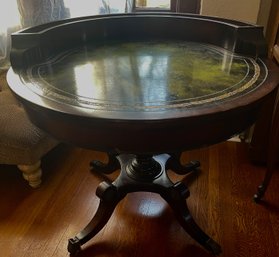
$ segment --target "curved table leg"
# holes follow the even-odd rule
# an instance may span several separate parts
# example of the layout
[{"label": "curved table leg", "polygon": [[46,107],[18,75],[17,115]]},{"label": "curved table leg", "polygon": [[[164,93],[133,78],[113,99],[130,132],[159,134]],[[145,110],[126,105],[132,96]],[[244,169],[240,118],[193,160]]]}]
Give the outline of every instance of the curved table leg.
[{"label": "curved table leg", "polygon": [[[189,235],[206,249],[215,255],[219,255],[221,253],[221,249],[220,245],[208,236],[197,224],[192,217],[186,203],[186,198],[190,196],[189,190],[186,185],[181,182],[173,183],[167,175],[165,167],[167,162],[170,157],[168,154],[162,154],[154,157],[153,161],[156,160],[161,167],[161,172],[159,176],[154,171],[154,179],[149,178],[151,177],[146,177],[146,180],[138,181],[134,179],[138,177],[132,176],[130,172],[125,172],[125,167],[129,167],[128,162],[129,164],[129,159],[124,156],[119,157],[121,163],[124,168],[122,173],[120,177],[113,183],[116,185],[119,192],[127,193],[131,192],[140,191],[147,191],[156,193],[160,194],[162,198],[166,200],[166,201],[174,211],[176,217],[180,224]],[[153,165],[154,169],[157,167]]]},{"label": "curved table leg", "polygon": [[100,203],[97,212],[87,226],[79,233],[75,237],[70,239],[68,245],[68,250],[71,254],[75,254],[81,249],[81,245],[85,243],[98,233],[105,225],[111,216],[116,206],[128,193],[133,192],[144,191],[158,193],[166,200],[173,210],[177,219],[186,232],[206,249],[215,255],[221,254],[221,247],[212,239],[206,234],[202,230],[195,222],[190,213],[185,200],[190,194],[187,187],[181,182],[173,183],[167,175],[165,168],[167,161],[170,157],[168,154],[163,154],[152,157],[147,155],[138,156],[132,155],[124,155],[124,154],[117,157],[121,165],[121,169],[120,174],[113,183],[103,182],[98,186],[96,193],[100,199]]},{"label": "curved table leg", "polygon": [[115,171],[120,168],[120,165],[116,157],[118,155],[112,152],[110,152],[109,151],[108,156],[109,159],[107,163],[104,163],[100,161],[96,160],[91,161],[90,165],[91,169],[91,171],[95,171],[100,172],[105,174],[109,174]]},{"label": "curved table leg", "polygon": [[71,255],[74,255],[81,250],[81,246],[88,241],[93,237],[105,226],[112,214],[115,208],[118,203],[125,195],[121,196],[117,193],[117,190],[115,186],[111,184],[106,182],[102,182],[97,189],[96,194],[100,199],[99,206],[94,216],[87,226],[73,238],[69,239],[68,244],[68,250]]},{"label": "curved table leg", "polygon": [[187,204],[185,200],[190,194],[188,189],[182,182],[178,182],[175,184],[161,195],[168,203],[174,211],[176,217],[180,224],[188,234],[205,248],[213,254],[218,256],[222,252],[220,245],[208,236],[196,223],[192,217],[189,211]]},{"label": "curved table leg", "polygon": [[169,169],[180,175],[184,175],[189,173],[190,172],[195,171],[199,166],[200,168],[200,162],[198,161],[191,161],[188,163],[183,165],[180,161],[181,153],[169,153],[170,157],[167,161],[166,165],[166,169]]},{"label": "curved table leg", "polygon": [[[259,186],[256,194],[254,194],[253,198],[256,203],[259,203],[264,196],[264,195],[271,180],[275,167],[274,168],[275,164],[276,156],[274,156],[274,153],[271,153],[271,156],[269,156],[268,164],[267,165],[267,169],[265,175],[265,176],[261,185]],[[270,151],[275,151],[275,149],[270,149]],[[277,151],[276,152],[277,154]]]},{"label": "curved table leg", "polygon": [[266,173],[265,177],[261,185],[259,186],[258,187],[257,193],[253,196],[255,202],[257,203],[261,202],[260,201],[263,197],[269,184],[272,177],[272,175],[273,171],[271,170],[267,170]]}]

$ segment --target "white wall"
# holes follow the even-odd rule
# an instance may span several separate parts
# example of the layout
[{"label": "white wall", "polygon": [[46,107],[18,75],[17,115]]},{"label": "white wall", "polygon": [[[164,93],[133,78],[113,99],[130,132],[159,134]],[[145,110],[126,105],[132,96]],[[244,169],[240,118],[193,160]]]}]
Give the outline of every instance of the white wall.
[{"label": "white wall", "polygon": [[261,0],[202,0],[201,3],[201,14],[204,15],[216,16],[224,18],[234,19],[247,22],[253,23],[257,23]]}]

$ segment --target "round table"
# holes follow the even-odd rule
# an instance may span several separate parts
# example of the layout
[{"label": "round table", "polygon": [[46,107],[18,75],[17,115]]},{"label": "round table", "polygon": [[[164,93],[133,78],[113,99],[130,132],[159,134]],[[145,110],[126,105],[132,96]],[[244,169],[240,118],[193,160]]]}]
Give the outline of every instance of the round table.
[{"label": "round table", "polygon": [[200,229],[189,212],[185,199],[189,196],[189,189],[181,182],[173,183],[165,171],[170,170],[182,175],[194,170],[200,166],[199,161],[193,161],[186,165],[180,165],[180,156],[183,151],[221,142],[241,132],[254,123],[264,101],[275,89],[279,80],[275,68],[266,58],[266,47],[261,27],[236,21],[196,15],[167,13],[138,13],[83,17],[54,22],[23,30],[12,35],[11,66],[7,76],[10,87],[22,102],[32,122],[59,140],[71,143],[78,146],[107,152],[109,156],[108,164],[92,161],[92,169],[104,173],[110,173],[120,168],[120,174],[116,180],[110,183],[102,182],[95,193],[101,198],[99,208],[89,224],[76,236],[69,240],[68,250],[72,255],[81,250],[81,246],[95,235],[105,226],[117,204],[130,192],[147,191],[159,193],[170,205],[183,228],[198,242],[208,250],[217,255],[221,252],[220,246]]}]

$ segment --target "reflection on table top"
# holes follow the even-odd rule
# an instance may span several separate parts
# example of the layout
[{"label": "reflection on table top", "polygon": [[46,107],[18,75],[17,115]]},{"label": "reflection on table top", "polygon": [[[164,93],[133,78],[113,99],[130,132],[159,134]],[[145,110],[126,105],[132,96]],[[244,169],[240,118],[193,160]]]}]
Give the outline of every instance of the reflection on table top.
[{"label": "reflection on table top", "polygon": [[253,90],[263,83],[267,75],[267,70],[263,62],[249,57],[239,56],[218,47],[194,42],[178,41],[151,41],[137,42],[110,42],[104,45],[87,45],[64,52],[52,57],[47,61],[31,67],[26,71],[21,71],[21,79],[26,87],[41,97],[50,99],[60,103],[93,109],[102,110],[138,111],[145,112],[170,109],[174,109],[220,103],[228,99],[235,98]]}]

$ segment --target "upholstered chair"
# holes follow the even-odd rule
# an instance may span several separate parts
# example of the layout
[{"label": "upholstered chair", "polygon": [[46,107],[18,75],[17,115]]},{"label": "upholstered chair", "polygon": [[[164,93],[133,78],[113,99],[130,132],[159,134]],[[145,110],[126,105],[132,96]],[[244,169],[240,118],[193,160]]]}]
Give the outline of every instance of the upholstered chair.
[{"label": "upholstered chair", "polygon": [[[59,143],[39,129],[30,122],[23,108],[12,93],[7,84],[6,79],[6,72],[0,70],[0,164],[16,165],[23,173],[23,177],[28,181],[30,186],[34,188],[40,186],[42,173],[41,166],[41,158]],[[0,173],[1,172],[1,165],[0,168]]]}]

